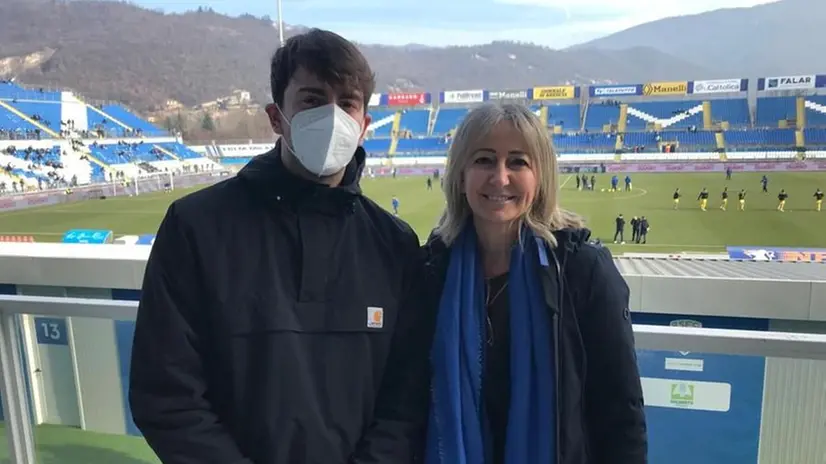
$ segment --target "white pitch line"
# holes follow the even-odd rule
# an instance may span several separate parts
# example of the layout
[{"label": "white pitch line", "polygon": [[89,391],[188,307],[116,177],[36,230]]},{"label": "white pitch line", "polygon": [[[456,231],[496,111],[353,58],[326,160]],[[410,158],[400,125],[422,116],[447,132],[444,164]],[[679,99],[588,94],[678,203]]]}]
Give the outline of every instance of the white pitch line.
[{"label": "white pitch line", "polygon": [[565,185],[575,176],[572,174],[568,176],[559,187],[561,189],[565,187]]}]

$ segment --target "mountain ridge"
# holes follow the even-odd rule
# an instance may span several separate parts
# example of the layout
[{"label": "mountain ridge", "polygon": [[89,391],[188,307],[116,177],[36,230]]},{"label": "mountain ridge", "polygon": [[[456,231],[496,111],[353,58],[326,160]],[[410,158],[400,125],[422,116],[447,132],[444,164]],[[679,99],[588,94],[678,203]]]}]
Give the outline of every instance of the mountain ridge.
[{"label": "mountain ridge", "polygon": [[[69,88],[90,99],[119,101],[142,111],[161,109],[168,100],[176,100],[189,107],[225,96],[237,89],[249,90],[254,100],[264,104],[269,101],[269,59],[277,44],[278,32],[270,18],[256,18],[252,16],[228,17],[203,8],[192,12],[168,14],[119,2],[40,0],[3,0],[0,4],[0,60],[21,62],[35,52],[48,57],[41,60],[31,60],[28,67],[0,65],[0,79],[15,77],[21,82],[32,85]],[[710,75],[708,69],[653,49],[604,52],[599,50],[568,51],[514,42],[494,42],[486,45],[446,47],[359,45],[377,74],[377,92],[459,90],[472,88],[507,89],[549,85],[631,81],[639,81],[645,78],[667,80],[690,76]],[[285,35],[304,31],[304,26],[285,26]]]}]

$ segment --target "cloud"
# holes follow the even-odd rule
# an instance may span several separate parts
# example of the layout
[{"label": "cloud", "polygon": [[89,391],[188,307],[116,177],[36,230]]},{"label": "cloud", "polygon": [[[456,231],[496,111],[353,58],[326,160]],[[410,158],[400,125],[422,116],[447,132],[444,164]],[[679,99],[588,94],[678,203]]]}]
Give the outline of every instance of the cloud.
[{"label": "cloud", "polygon": [[567,12],[570,18],[586,21],[588,17],[598,13],[601,18],[608,16],[613,16],[618,24],[631,24],[625,27],[631,27],[647,22],[674,16],[695,14],[725,8],[749,7],[774,2],[778,0],[627,0],[623,1],[611,0],[493,0],[498,4],[516,7],[543,7],[551,9],[562,9]]}]

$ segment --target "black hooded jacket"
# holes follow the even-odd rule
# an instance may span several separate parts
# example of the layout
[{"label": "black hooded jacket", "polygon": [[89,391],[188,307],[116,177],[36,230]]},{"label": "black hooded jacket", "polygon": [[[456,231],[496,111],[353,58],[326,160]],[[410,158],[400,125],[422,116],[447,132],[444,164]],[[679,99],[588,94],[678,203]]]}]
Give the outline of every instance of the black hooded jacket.
[{"label": "black hooded jacket", "polygon": [[407,461],[411,450],[383,445],[388,441],[399,443],[410,428],[403,422],[377,419],[374,413],[396,322],[408,307],[406,295],[419,251],[418,239],[411,228],[362,195],[358,183],[365,160],[364,150],[358,150],[340,186],[332,188],[296,178],[286,170],[276,150],[255,158],[235,177],[173,202],[162,222],[147,265],[134,338],[129,397],[135,423],[164,464],[333,464]]},{"label": "black hooded jacket", "polygon": [[[557,371],[557,460],[554,464],[647,464],[647,433],[641,384],[637,365],[629,308],[629,289],[617,269],[607,248],[589,243],[590,230],[561,230],[555,234],[559,244],[552,256],[556,265],[543,267],[542,284],[546,304],[552,316]],[[390,380],[405,388],[389,388],[406,406],[392,417],[406,416],[421,424],[427,423],[430,371],[428,362],[438,308],[449,262],[450,250],[438,237],[432,236],[424,248],[425,269],[418,292],[421,311],[412,328],[405,328],[407,355],[405,367],[403,374]],[[413,447],[424,450],[424,434],[419,434]]]}]

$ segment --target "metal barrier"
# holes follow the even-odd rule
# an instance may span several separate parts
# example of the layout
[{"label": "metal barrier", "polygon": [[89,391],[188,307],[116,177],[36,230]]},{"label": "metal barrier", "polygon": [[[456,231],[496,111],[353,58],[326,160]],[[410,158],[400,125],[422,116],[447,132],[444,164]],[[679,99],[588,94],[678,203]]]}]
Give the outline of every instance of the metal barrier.
[{"label": "metal barrier", "polygon": [[[117,320],[136,320],[138,302],[97,299],[11,295],[0,295],[0,373],[2,377],[2,399],[7,418],[7,432],[11,462],[18,464],[36,464],[31,416],[26,412],[28,407],[18,333],[19,315],[26,314],[61,317],[81,317]],[[643,325],[633,325],[637,349],[674,351],[687,350],[709,353],[775,357],[814,360],[826,360],[826,335],[797,333],[766,332]]]}]

